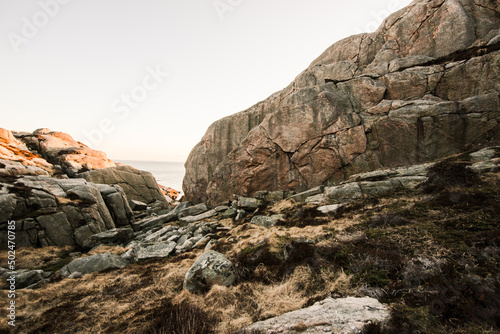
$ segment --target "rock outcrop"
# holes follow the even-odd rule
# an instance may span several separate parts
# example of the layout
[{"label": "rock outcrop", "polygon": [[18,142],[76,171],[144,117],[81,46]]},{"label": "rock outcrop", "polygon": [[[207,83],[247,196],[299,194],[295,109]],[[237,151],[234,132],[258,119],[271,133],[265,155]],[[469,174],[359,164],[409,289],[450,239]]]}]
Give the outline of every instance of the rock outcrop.
[{"label": "rock outcrop", "polygon": [[121,165],[113,168],[97,169],[80,173],[77,176],[85,179],[90,182],[102,184],[115,185],[119,185],[123,190],[129,199],[144,202],[151,205],[157,204],[165,207],[167,204],[166,200],[155,179],[151,173],[138,170],[130,166]]},{"label": "rock outcrop", "polygon": [[295,333],[299,332],[304,333],[337,333],[341,334],[360,333],[364,325],[370,322],[383,322],[389,320],[389,314],[388,307],[382,304],[376,299],[368,297],[360,298],[349,297],[336,299],[328,298],[322,301],[316,303],[310,307],[284,314],[281,316],[252,324],[247,331],[253,330],[260,333]]},{"label": "rock outcrop", "polygon": [[[15,141],[21,141],[30,152],[33,155],[43,159],[52,166],[58,166],[63,173],[71,177],[75,176],[76,173],[87,170],[113,167],[117,166],[113,161],[109,160],[104,152],[91,149],[82,143],[75,140],[68,134],[47,129],[38,129],[32,133],[14,132]],[[4,133],[9,131],[3,130]]]},{"label": "rock outcrop", "polygon": [[500,21],[498,1],[448,0],[418,0],[387,18],[376,32],[349,37],[332,45],[286,88],[247,110],[222,119],[211,125],[199,144],[193,149],[187,161],[183,189],[187,198],[194,202],[204,202],[214,205],[231,198],[232,194],[252,196],[259,190],[287,190],[302,191],[320,185],[333,185],[356,173],[377,169],[424,163],[469,149],[500,143]]},{"label": "rock outcrop", "polygon": [[[84,241],[92,235],[120,227],[131,228],[135,222],[134,213],[129,204],[133,200],[141,202],[158,210],[166,209],[169,205],[151,173],[137,170],[132,167],[115,163],[107,158],[105,153],[91,149],[64,133],[41,129],[37,130],[32,133],[16,132],[0,129],[0,239],[6,240],[8,220],[16,220],[16,243],[18,247],[58,246],[73,245],[84,246]],[[6,243],[2,243],[2,248],[7,247]]]},{"label": "rock outcrop", "polygon": [[128,263],[124,259],[117,255],[112,253],[108,253],[98,254],[86,257],[79,258],[74,260],[62,268],[60,272],[62,277],[69,277],[73,273],[77,272],[82,274],[86,274],[95,272],[99,272],[107,269],[114,268],[120,268],[125,267]]},{"label": "rock outcrop", "polygon": [[[11,180],[0,180],[0,222],[0,239],[7,240],[6,224],[8,220],[16,220],[16,243],[17,247],[42,246],[54,246],[77,245],[82,246],[85,239],[93,235],[116,227],[116,224],[129,225],[133,220],[131,212],[121,209],[128,206],[127,199],[118,188],[110,187],[101,193],[99,187],[82,179],[60,179],[45,177],[26,176]],[[104,199],[113,195],[116,206],[108,205]]]}]

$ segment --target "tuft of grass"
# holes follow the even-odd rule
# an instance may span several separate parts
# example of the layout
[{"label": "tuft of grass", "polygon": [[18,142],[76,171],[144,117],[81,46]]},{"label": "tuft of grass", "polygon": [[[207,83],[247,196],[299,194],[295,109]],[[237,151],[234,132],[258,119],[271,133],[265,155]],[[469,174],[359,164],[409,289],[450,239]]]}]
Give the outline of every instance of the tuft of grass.
[{"label": "tuft of grass", "polygon": [[[68,258],[70,253],[78,250],[78,248],[70,246],[61,247],[53,246],[40,248],[20,248],[16,250],[16,269],[37,269],[49,268],[52,266],[58,267],[60,262]],[[7,263],[8,251],[0,251],[0,263]],[[48,270],[50,269],[43,269]]]},{"label": "tuft of grass", "polygon": [[172,302],[168,300],[162,300],[160,306],[152,312],[151,319],[142,333],[149,334],[190,334],[194,333],[205,334],[211,333],[217,322],[216,317],[205,311],[196,305],[184,301],[178,304],[172,304]]}]

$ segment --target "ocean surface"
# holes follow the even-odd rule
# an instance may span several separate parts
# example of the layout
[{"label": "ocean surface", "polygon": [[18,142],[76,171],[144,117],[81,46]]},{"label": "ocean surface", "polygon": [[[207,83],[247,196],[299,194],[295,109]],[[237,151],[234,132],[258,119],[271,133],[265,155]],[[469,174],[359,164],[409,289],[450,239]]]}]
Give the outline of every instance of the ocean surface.
[{"label": "ocean surface", "polygon": [[184,164],[183,162],[170,162],[148,161],[119,160],[118,160],[115,161],[135,167],[137,169],[147,171],[153,174],[156,179],[158,183],[164,186],[172,188],[182,193],[182,181],[185,173]]}]

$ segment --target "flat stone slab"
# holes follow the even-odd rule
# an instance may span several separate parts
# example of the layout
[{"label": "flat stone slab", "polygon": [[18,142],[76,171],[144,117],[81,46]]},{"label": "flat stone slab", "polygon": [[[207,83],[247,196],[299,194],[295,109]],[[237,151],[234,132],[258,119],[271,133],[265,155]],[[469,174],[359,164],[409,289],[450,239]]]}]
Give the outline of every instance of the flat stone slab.
[{"label": "flat stone slab", "polygon": [[178,244],[175,242],[171,241],[169,242],[161,242],[148,245],[141,244],[137,252],[137,261],[139,261],[154,258],[164,258],[169,256]]},{"label": "flat stone slab", "polygon": [[306,198],[323,193],[325,188],[324,186],[319,186],[314,188],[313,188],[303,192],[290,196],[289,198],[294,200],[298,202],[302,202],[306,200]]},{"label": "flat stone slab", "polygon": [[251,330],[259,330],[265,333],[297,333],[299,327],[301,333],[335,333],[342,334],[359,333],[362,327],[369,322],[381,322],[389,319],[389,313],[387,307],[374,298],[366,297],[362,298],[348,297],[337,299],[328,298],[322,301],[315,303],[313,306],[281,315],[281,316],[254,323],[246,329]]},{"label": "flat stone slab", "polygon": [[317,210],[324,214],[329,214],[337,212],[339,208],[340,208],[344,205],[340,204],[334,204],[332,205],[327,205],[318,207]]},{"label": "flat stone slab", "polygon": [[102,271],[106,269],[113,268],[120,268],[125,267],[128,263],[124,259],[117,255],[112,253],[108,253],[100,254],[95,255],[76,259],[71,262],[62,268],[60,272],[62,277],[66,277],[70,276],[74,272],[79,272],[83,274]]},{"label": "flat stone slab", "polygon": [[117,228],[106,231],[93,235],[86,239],[83,243],[83,247],[89,249],[93,248],[98,245],[103,244],[116,244],[125,243],[129,241],[133,236],[133,228]]},{"label": "flat stone slab", "polygon": [[140,221],[133,223],[132,225],[136,231],[139,230],[145,229],[157,226],[177,219],[177,213],[173,212],[170,212],[162,215],[144,219]]},{"label": "flat stone slab", "polygon": [[191,223],[199,221],[210,218],[216,215],[217,213],[218,212],[214,209],[201,214],[195,216],[191,216],[183,217],[179,219],[182,222],[187,223]]}]

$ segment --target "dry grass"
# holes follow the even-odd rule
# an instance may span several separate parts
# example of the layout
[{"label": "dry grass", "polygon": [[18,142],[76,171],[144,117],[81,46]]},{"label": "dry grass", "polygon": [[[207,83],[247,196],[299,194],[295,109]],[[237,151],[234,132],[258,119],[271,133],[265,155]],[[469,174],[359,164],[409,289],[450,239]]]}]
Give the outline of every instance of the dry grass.
[{"label": "dry grass", "polygon": [[126,252],[130,248],[126,248],[117,246],[106,246],[102,245],[98,247],[87,253],[89,255],[94,255],[106,253],[108,252],[113,253],[117,255],[120,255]]},{"label": "dry grass", "polygon": [[[346,291],[349,287],[350,278],[343,272],[334,272],[327,269],[322,269],[317,273],[308,267],[297,267],[293,273],[283,280],[272,284],[256,283],[242,283],[233,287],[213,286],[205,296],[195,295],[185,291],[181,292],[173,301],[177,304],[186,302],[208,311],[213,314],[219,315],[219,321],[215,333],[230,333],[249,325],[255,321],[262,320],[302,308],[312,299],[324,298],[333,291]],[[266,270],[262,266],[260,270]]]},{"label": "dry grass", "polygon": [[106,331],[110,332],[133,333],[141,332],[144,327],[151,319],[147,319],[158,305],[159,301],[165,298],[173,298],[182,291],[182,284],[185,274],[193,262],[197,254],[193,254],[188,258],[178,262],[168,261],[153,261],[142,264],[134,264],[122,269],[107,272],[86,275],[80,279],[66,279],[46,285],[40,289],[34,290],[20,290],[18,295],[17,304],[19,308],[17,314],[21,327],[17,330],[22,333],[37,333],[41,332],[66,333],[100,333]]},{"label": "dry grass", "polygon": [[275,214],[279,214],[285,212],[285,211],[289,211],[297,207],[297,202],[291,199],[288,199],[277,202],[268,210],[271,212]]},{"label": "dry grass", "polygon": [[[47,267],[55,264],[65,257],[69,256],[70,253],[76,250],[76,248],[71,246],[60,247],[50,246],[51,247],[37,248],[20,248],[16,250],[16,269],[39,269],[43,267]],[[7,264],[8,251],[0,251],[0,263]]]},{"label": "dry grass", "polygon": [[[484,331],[494,318],[488,307],[498,306],[498,245],[500,234],[498,227],[500,176],[487,174],[476,188],[449,187],[446,192],[426,195],[416,193],[399,193],[389,197],[363,198],[348,205],[340,215],[322,217],[313,224],[278,226],[268,229],[247,223],[232,226],[232,220],[223,221],[224,226],[234,227],[230,232],[221,233],[219,243],[214,247],[232,259],[243,274],[236,285],[230,287],[214,286],[204,295],[194,295],[182,289],[184,275],[202,251],[198,250],[168,259],[151,260],[131,265],[125,268],[87,275],[80,279],[55,281],[36,290],[20,290],[17,301],[19,333],[169,333],[169,323],[184,324],[177,332],[202,331],[230,334],[254,322],[308,306],[330,295],[364,295],[378,291],[387,291],[381,298],[396,310],[392,326],[398,330],[409,324],[422,332],[439,333],[456,333],[476,325]],[[24,267],[33,268],[49,264],[56,265],[68,256],[70,249],[47,248],[19,250],[18,260]],[[437,318],[430,312],[428,306],[438,292],[451,286],[456,292],[456,297],[443,299],[447,309]],[[290,216],[303,205],[283,201],[272,209]],[[126,250],[119,247],[100,247],[95,253],[112,251],[118,254]],[[472,324],[452,325],[463,319],[472,319]],[[207,319],[211,326],[204,327],[196,318]],[[8,330],[6,322],[0,322],[0,333]],[[7,300],[5,291],[0,291],[0,299]],[[5,308],[0,308],[0,317],[5,319]],[[454,203],[455,194],[462,196],[460,202]],[[305,328],[298,322],[296,330]],[[366,287],[364,294],[360,287]]]}]

